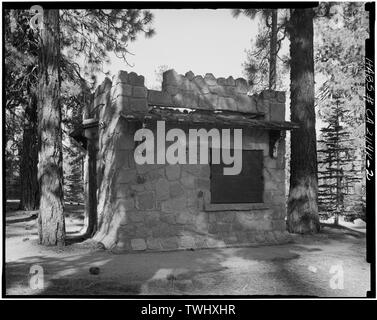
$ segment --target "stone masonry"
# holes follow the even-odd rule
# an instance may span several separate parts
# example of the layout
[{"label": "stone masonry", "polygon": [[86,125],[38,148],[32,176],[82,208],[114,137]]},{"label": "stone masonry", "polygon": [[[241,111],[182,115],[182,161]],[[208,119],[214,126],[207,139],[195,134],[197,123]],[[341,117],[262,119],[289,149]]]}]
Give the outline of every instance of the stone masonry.
[{"label": "stone masonry", "polygon": [[[285,149],[284,132],[276,141],[276,154],[271,156],[270,131],[259,128],[243,128],[243,150],[263,150],[264,159],[263,174],[264,184],[263,203],[223,204],[210,204],[210,165],[183,165],[136,165],[133,156],[135,147],[134,134],[139,127],[136,121],[128,121],[125,115],[132,113],[146,115],[152,106],[240,112],[255,115],[256,120],[284,122],[285,108],[285,92],[265,91],[253,96],[248,95],[249,87],[244,79],[216,78],[211,74],[196,76],[191,72],[179,76],[173,69],[163,74],[162,91],[148,90],[144,85],[144,77],[131,72],[120,71],[112,80],[106,79],[96,90],[92,107],[86,115],[87,119],[98,119],[97,150],[97,208],[99,223],[99,230],[95,238],[108,248],[121,251],[151,251],[282,243],[288,240],[285,222],[286,211],[285,182]],[[177,127],[177,123],[167,125],[167,129]],[[155,131],[155,126],[151,124],[149,128]],[[187,126],[182,126],[182,130],[187,130]]]}]

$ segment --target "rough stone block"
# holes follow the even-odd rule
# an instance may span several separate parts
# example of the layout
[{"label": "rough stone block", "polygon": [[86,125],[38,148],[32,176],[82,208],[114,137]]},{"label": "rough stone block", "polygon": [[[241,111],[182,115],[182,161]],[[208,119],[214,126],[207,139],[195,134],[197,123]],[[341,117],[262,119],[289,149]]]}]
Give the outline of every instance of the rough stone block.
[{"label": "rough stone block", "polygon": [[217,234],[218,232],[217,223],[212,223],[208,225],[208,232],[211,234]]},{"label": "rough stone block", "polygon": [[210,176],[210,165],[206,164],[202,164],[204,165],[200,165],[200,176],[203,178],[209,178]]},{"label": "rough stone block", "polygon": [[273,121],[284,121],[285,119],[285,105],[281,103],[271,103],[270,106],[270,120]]},{"label": "rough stone block", "polygon": [[193,72],[192,71],[187,71],[189,72],[186,72],[185,76],[189,81],[190,79],[190,81],[194,79],[195,76]]},{"label": "rough stone block", "polygon": [[134,72],[132,72],[128,74],[128,83],[134,86],[139,86],[144,87],[144,76],[140,75],[138,75]]},{"label": "rough stone block", "polygon": [[257,243],[256,239],[255,238],[255,232],[253,231],[246,231],[245,234],[247,238],[247,242],[251,244],[253,244]]},{"label": "rough stone block", "polygon": [[225,85],[224,90],[223,96],[228,97],[236,98],[240,93],[239,94],[236,90],[236,87],[234,86],[226,86]]},{"label": "rough stone block", "polygon": [[275,244],[277,242],[273,232],[269,231],[265,232],[265,242],[271,244]]},{"label": "rough stone block", "polygon": [[169,237],[167,238],[162,238],[160,242],[163,249],[169,250],[173,250],[178,248],[178,238],[176,237]]},{"label": "rough stone block", "polygon": [[176,213],[180,212],[184,209],[186,201],[186,199],[185,197],[181,197],[179,198],[169,199],[162,202],[161,205],[161,209],[163,212],[170,213]]},{"label": "rough stone block", "polygon": [[166,223],[170,225],[174,225],[176,222],[176,218],[174,214],[170,213],[164,213],[160,215],[160,221]]},{"label": "rough stone block", "polygon": [[223,86],[227,85],[227,80],[225,78],[221,77],[217,79],[217,83],[218,85]]},{"label": "rough stone block", "polygon": [[278,243],[287,243],[292,241],[292,236],[286,231],[274,231],[274,236]]},{"label": "rough stone block", "polygon": [[189,208],[193,209],[193,210],[198,208],[199,202],[198,195],[197,195],[199,191],[195,189],[193,190],[187,190],[185,191],[186,199],[186,204],[187,208]]},{"label": "rough stone block", "polygon": [[237,106],[236,102],[233,98],[219,97],[218,99],[217,108],[215,109],[222,110],[226,110],[237,111]]},{"label": "rough stone block", "polygon": [[181,89],[185,91],[189,91],[191,88],[191,84],[190,80],[189,80],[186,78],[182,76],[182,83],[180,87]]},{"label": "rough stone block", "polygon": [[[135,167],[137,171],[140,175],[144,175],[149,172],[153,170],[157,170],[158,168],[156,164],[146,164],[138,165],[140,164],[135,164]],[[144,181],[141,183],[145,183],[146,178],[144,176]]]},{"label": "rough stone block", "polygon": [[217,229],[219,233],[227,233],[231,231],[231,224],[229,223],[217,223]]},{"label": "rough stone block", "polygon": [[196,188],[200,190],[209,190],[210,188],[210,180],[208,179],[197,178],[196,181]]},{"label": "rough stone block", "polygon": [[179,246],[182,248],[188,249],[189,248],[195,248],[195,242],[193,237],[189,236],[181,236],[179,239]]},{"label": "rough stone block", "polygon": [[225,245],[224,241],[212,238],[208,238],[206,242],[209,249],[210,248],[220,248],[225,246]]},{"label": "rough stone block", "polygon": [[249,87],[246,80],[242,78],[239,78],[235,80],[236,86],[236,91],[240,93],[245,94],[248,92],[249,88]]},{"label": "rough stone block", "polygon": [[235,86],[236,83],[233,77],[231,76],[229,76],[226,80],[226,84],[229,86]]},{"label": "rough stone block", "polygon": [[141,210],[147,210],[154,209],[155,207],[155,196],[154,192],[149,191],[138,195],[137,198],[136,207]]},{"label": "rough stone block", "polygon": [[265,90],[261,92],[262,97],[267,100],[271,100],[275,99],[276,91],[272,90],[268,90],[270,89],[266,90]]},{"label": "rough stone block", "polygon": [[116,253],[120,252],[119,253],[132,250],[130,243],[131,242],[127,239],[121,239],[123,240],[119,240],[116,245],[115,248],[112,249],[111,252]]},{"label": "rough stone block", "polygon": [[208,219],[209,223],[216,223],[217,219],[217,213],[215,212],[209,212],[208,215]]},{"label": "rough stone block", "polygon": [[152,212],[146,211],[145,213],[144,211],[145,218],[144,216],[145,225],[146,227],[151,228],[156,226],[157,225],[158,225],[160,218],[160,213],[158,212]]},{"label": "rough stone block", "polygon": [[196,91],[202,94],[207,94],[209,93],[209,89],[208,85],[203,78],[204,77],[198,76],[197,76],[192,80],[192,84],[197,88]]},{"label": "rough stone block", "polygon": [[207,243],[207,239],[205,237],[199,236],[195,236],[195,244],[196,248],[206,248],[208,247]]},{"label": "rough stone block", "polygon": [[147,246],[149,250],[161,250],[162,247],[161,246],[159,239],[152,238],[148,238],[147,241]]},{"label": "rough stone block", "polygon": [[199,108],[204,109],[213,109],[213,110],[217,109],[218,101],[219,98],[218,95],[209,93],[208,94],[200,95],[198,96],[198,100]]},{"label": "rough stone block", "polygon": [[283,205],[276,205],[272,206],[272,218],[275,219],[284,219],[286,215],[286,211],[285,204],[281,204]]},{"label": "rough stone block", "polygon": [[195,177],[192,175],[186,172],[187,171],[182,171],[182,175],[180,181],[183,186],[187,189],[191,189],[195,187]]},{"label": "rough stone block", "polygon": [[175,198],[183,195],[184,194],[184,190],[179,182],[174,182],[170,184],[170,196],[171,198]]},{"label": "rough stone block", "polygon": [[235,244],[239,241],[238,240],[236,235],[231,235],[224,237],[224,242],[229,245]]},{"label": "rough stone block", "polygon": [[255,233],[255,238],[256,242],[260,243],[264,243],[266,241],[265,237],[265,233],[263,232],[259,232],[261,231]]},{"label": "rough stone block", "polygon": [[269,104],[268,100],[264,100],[259,98],[257,100],[256,108],[257,106],[257,111],[261,113],[263,113],[267,116],[265,116],[266,120],[268,120],[270,119],[269,112]]},{"label": "rough stone block", "polygon": [[121,183],[127,183],[136,182],[136,171],[132,169],[121,169],[117,177],[117,183],[123,184]]},{"label": "rough stone block", "polygon": [[148,110],[148,106],[147,99],[143,98],[130,98],[129,101],[129,106],[130,110],[140,112],[147,112]]},{"label": "rough stone block", "polygon": [[184,91],[182,92],[172,96],[173,105],[177,107],[198,109],[196,108],[200,107],[198,105],[198,97],[194,92],[188,91]]},{"label": "rough stone block", "polygon": [[115,141],[115,149],[117,149],[115,158],[117,163],[123,163],[128,166],[131,167],[129,160],[128,154],[131,153],[133,156],[133,152],[135,145],[135,143],[133,139],[133,135],[117,134],[112,138],[117,141]]},{"label": "rough stone block", "polygon": [[286,223],[284,219],[279,219],[281,220],[272,220],[272,229],[274,230],[281,231],[285,231],[286,229]]},{"label": "rough stone block", "polygon": [[175,226],[173,225],[171,225],[165,222],[160,221],[159,223],[152,227],[152,231],[153,237],[159,237],[162,239],[170,236],[174,236],[176,233]]},{"label": "rough stone block", "polygon": [[144,221],[144,217],[143,213],[137,210],[130,210],[128,213],[129,220],[136,223],[138,222],[142,222]]},{"label": "rough stone block", "polygon": [[205,77],[204,78],[205,81],[208,85],[213,86],[217,84],[217,80],[212,73],[206,73]]},{"label": "rough stone block", "polygon": [[182,168],[182,169],[195,176],[201,176],[201,167],[199,165],[193,164],[186,164],[181,166]]},{"label": "rough stone block", "polygon": [[240,95],[240,94],[236,96],[237,111],[241,112],[250,113],[254,113],[258,112],[257,109],[257,107],[254,100],[249,96],[245,94]]},{"label": "rough stone block", "polygon": [[182,82],[182,77],[173,69],[172,69],[165,71],[163,74],[163,81],[162,86],[167,85],[180,86]]},{"label": "rough stone block", "polygon": [[168,181],[164,179],[159,179],[156,183],[155,185],[156,189],[156,200],[165,200],[169,198],[170,190],[170,186]]},{"label": "rough stone block", "polygon": [[166,92],[159,91],[153,90],[148,90],[148,104],[160,106],[173,106],[173,102],[171,98],[171,95]]},{"label": "rough stone block", "polygon": [[148,92],[146,88],[145,87],[141,87],[135,86],[133,88],[133,97],[142,98],[146,98],[148,94]]},{"label": "rough stone block", "polygon": [[172,96],[172,95],[176,95],[181,92],[180,88],[176,86],[170,85],[163,85],[162,88],[162,92],[167,93]]},{"label": "rough stone block", "polygon": [[144,223],[133,223],[132,225],[136,228],[135,233],[135,237],[140,238],[146,238],[152,236],[153,233],[151,229],[146,227]]},{"label": "rough stone block", "polygon": [[179,224],[187,224],[191,222],[192,221],[192,217],[188,211],[184,211],[177,214],[176,218],[176,222]]},{"label": "rough stone block", "polygon": [[210,93],[216,94],[220,96],[222,96],[226,95],[226,91],[224,87],[219,85],[215,85],[213,86],[209,86],[209,89]]},{"label": "rough stone block", "polygon": [[160,170],[151,170],[146,174],[147,180],[151,181],[155,181],[162,177],[163,175],[164,177],[164,169],[162,169],[162,173],[161,174]]},{"label": "rough stone block", "polygon": [[131,248],[134,250],[141,251],[146,250],[147,246],[146,247],[146,243],[144,239],[136,238],[138,239],[131,239]]},{"label": "rough stone block", "polygon": [[180,165],[167,165],[165,169],[166,176],[168,180],[173,181],[173,180],[177,180],[180,178],[181,170]]}]

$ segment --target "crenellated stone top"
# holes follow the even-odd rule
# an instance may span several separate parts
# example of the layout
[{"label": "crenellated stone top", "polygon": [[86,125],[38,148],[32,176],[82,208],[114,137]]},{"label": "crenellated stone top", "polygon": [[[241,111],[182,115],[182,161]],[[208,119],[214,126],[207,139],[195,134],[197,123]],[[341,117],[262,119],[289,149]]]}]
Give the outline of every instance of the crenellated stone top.
[{"label": "crenellated stone top", "polygon": [[249,95],[250,88],[244,78],[223,77],[215,78],[210,72],[204,76],[196,75],[190,71],[183,76],[172,69],[163,73],[162,91],[148,90],[144,83],[144,77],[133,72],[119,71],[117,75],[111,80],[107,78],[97,89],[94,95],[93,113],[97,113],[99,107],[110,104],[112,109],[127,113],[127,111],[147,113],[149,106],[185,108],[217,111],[222,110],[240,112],[262,116],[265,120],[284,121],[285,111],[285,92],[268,90],[263,91],[259,94]]},{"label": "crenellated stone top", "polygon": [[247,95],[249,88],[246,80],[242,78],[234,79],[233,77],[223,78],[215,78],[212,73],[207,73],[204,77],[199,75],[194,75],[192,71],[187,72],[184,76],[179,74],[173,69],[163,73],[162,92],[168,93],[171,97],[174,104],[179,106],[196,109],[219,110],[228,110],[244,112],[258,112],[254,98]]}]

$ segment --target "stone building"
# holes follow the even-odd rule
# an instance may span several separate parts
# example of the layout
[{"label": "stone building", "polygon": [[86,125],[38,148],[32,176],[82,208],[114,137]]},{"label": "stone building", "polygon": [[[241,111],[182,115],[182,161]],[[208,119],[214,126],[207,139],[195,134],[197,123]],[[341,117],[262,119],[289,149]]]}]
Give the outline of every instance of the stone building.
[{"label": "stone building", "polygon": [[[295,125],[285,121],[285,93],[267,90],[252,96],[247,94],[249,90],[246,79],[216,78],[211,74],[196,77],[191,71],[181,76],[172,69],[163,74],[162,91],[148,90],[144,84],[144,76],[121,71],[111,80],[107,79],[99,86],[94,94],[92,105],[84,112],[83,129],[88,153],[86,165],[87,170],[85,181],[87,196],[86,205],[88,213],[97,216],[98,229],[94,238],[113,250],[126,251],[144,250],[151,251],[247,245],[273,243],[281,243],[287,240],[285,219],[286,213],[285,178],[285,130],[295,129]],[[164,121],[167,128],[181,128],[185,133],[191,128],[242,128],[242,170],[239,175],[225,176],[221,174],[222,164],[147,164],[139,165],[135,162],[134,153],[137,144],[134,140],[134,133],[141,128],[148,128],[156,132],[156,121]]]}]

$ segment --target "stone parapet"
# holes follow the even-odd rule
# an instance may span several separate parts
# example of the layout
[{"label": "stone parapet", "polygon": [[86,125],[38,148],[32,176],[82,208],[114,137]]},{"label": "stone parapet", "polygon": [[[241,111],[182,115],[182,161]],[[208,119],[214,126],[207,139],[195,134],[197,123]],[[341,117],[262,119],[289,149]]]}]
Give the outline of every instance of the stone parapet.
[{"label": "stone parapet", "polygon": [[285,92],[268,90],[263,91],[259,94],[249,95],[250,88],[244,78],[233,79],[233,77],[223,78],[215,78],[211,73],[207,73],[204,77],[188,72],[184,75],[180,75],[174,70],[169,70],[163,73],[162,91],[152,90],[147,89],[144,84],[144,77],[133,72],[120,71],[112,80],[106,78],[94,93],[94,101],[89,117],[99,118],[99,111],[109,102],[113,108],[112,112],[128,114],[127,112],[146,114],[149,106],[156,106],[221,111],[230,111],[256,115],[265,120],[272,121],[285,121]]}]

